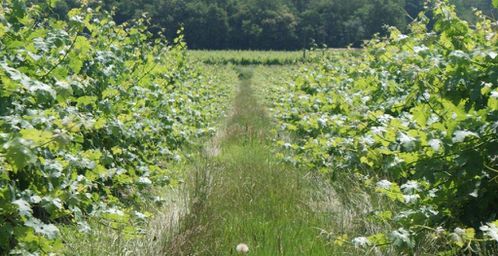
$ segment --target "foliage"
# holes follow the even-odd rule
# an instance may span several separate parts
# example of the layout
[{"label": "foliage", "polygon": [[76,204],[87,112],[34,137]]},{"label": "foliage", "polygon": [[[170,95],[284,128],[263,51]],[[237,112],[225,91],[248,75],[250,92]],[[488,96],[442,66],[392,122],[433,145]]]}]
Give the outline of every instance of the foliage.
[{"label": "foliage", "polygon": [[129,235],[136,234],[130,221],[147,216],[138,211],[141,203],[152,199],[148,193],[153,185],[167,185],[173,177],[169,177],[168,162],[182,160],[181,148],[192,144],[198,138],[214,134],[213,126],[223,112],[232,90],[218,79],[234,80],[237,76],[216,78],[211,75],[201,75],[201,67],[191,67],[186,58],[185,44],[180,35],[171,46],[162,39],[152,39],[143,20],[137,20],[134,25],[116,25],[109,14],[87,7],[69,11],[67,21],[47,16],[46,10],[55,6],[55,0],[32,5],[20,0],[6,0],[0,9],[0,254],[44,254],[61,251],[58,224],[76,224],[83,233],[89,228],[85,220],[87,216],[98,216],[112,228],[124,226]]},{"label": "foliage", "polygon": [[475,26],[457,17],[454,7],[443,1],[432,1],[433,7],[410,25],[410,33],[406,35],[392,27],[387,38],[375,38],[366,44],[362,55],[358,57],[328,57],[313,65],[305,64],[291,82],[280,82],[280,86],[268,88],[265,94],[273,105],[273,112],[281,128],[281,136],[277,142],[286,153],[281,157],[297,165],[316,170],[336,180],[345,175],[362,180],[365,190],[376,191],[399,206],[399,210],[395,212],[373,209],[371,222],[391,222],[394,230],[385,230],[379,233],[361,234],[351,242],[360,249],[392,245],[409,254],[423,239],[430,239],[438,251],[452,253],[469,250],[483,250],[492,246],[484,241],[496,240],[497,183],[498,121],[498,49],[497,22],[489,19],[480,12],[475,13],[477,22]]},{"label": "foliage", "polygon": [[[384,24],[395,26],[404,31],[409,20],[423,10],[425,0],[419,0],[248,0],[104,0],[95,4],[108,10],[115,9],[115,22],[120,23],[133,18],[139,18],[145,14],[152,18],[151,32],[158,32],[163,30],[169,38],[174,38],[176,29],[180,26],[185,27],[185,37],[190,48],[199,49],[242,49],[289,50],[312,47],[315,43],[321,45],[325,44],[331,47],[344,47],[349,45],[360,46],[364,40],[371,38],[376,33],[385,34]],[[480,8],[488,15],[497,17],[498,12],[492,8],[491,0],[448,0],[457,5],[458,10],[464,17],[474,21],[472,14],[472,7]],[[77,1],[71,0],[59,1],[54,11],[59,16],[64,16],[68,7],[77,5]]]}]

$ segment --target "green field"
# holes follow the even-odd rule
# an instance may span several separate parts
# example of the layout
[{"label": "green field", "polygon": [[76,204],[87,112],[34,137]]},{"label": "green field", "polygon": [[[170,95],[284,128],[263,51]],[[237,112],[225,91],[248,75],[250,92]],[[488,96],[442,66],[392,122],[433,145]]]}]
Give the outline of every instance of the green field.
[{"label": "green field", "polygon": [[226,65],[224,64],[243,65],[291,65],[303,62],[305,59],[304,52],[268,51],[245,51],[225,50],[213,51],[191,50],[189,54],[192,60],[201,62],[207,64],[219,64]]},{"label": "green field", "polygon": [[[43,14],[46,2],[27,10],[10,1],[0,8],[0,230],[0,255],[412,255],[497,255],[498,249],[498,39],[495,21],[477,12],[473,25],[459,18],[451,5],[440,1],[424,16],[412,22],[407,33],[391,27],[388,36],[371,39],[362,49],[312,49],[304,51],[211,51],[189,50],[181,35],[171,43],[148,32],[146,22],[116,25],[107,13],[89,8],[72,10],[67,21]],[[237,252],[240,243],[247,244],[249,252]]]},{"label": "green field", "polygon": [[261,51],[239,50],[213,50],[209,51],[193,50],[188,51],[191,60],[201,62],[205,64],[212,65],[220,64],[225,65],[229,64],[236,65],[293,65],[314,62],[321,58],[325,58],[340,55],[347,51],[359,53],[362,50],[356,49],[321,49],[319,50],[311,51],[307,50],[303,51]]}]

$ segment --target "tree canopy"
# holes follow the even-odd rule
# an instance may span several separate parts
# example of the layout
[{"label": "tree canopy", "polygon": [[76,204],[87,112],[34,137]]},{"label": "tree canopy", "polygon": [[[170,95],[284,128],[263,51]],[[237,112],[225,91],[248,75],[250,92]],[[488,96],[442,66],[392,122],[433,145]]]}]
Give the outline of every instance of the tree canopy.
[{"label": "tree canopy", "polygon": [[[386,33],[384,25],[395,26],[404,30],[411,19],[415,18],[424,7],[424,0],[260,0],[103,0],[100,4],[103,8],[115,11],[115,20],[119,23],[145,15],[151,18],[151,30],[156,33],[163,31],[167,37],[174,38],[178,28],[184,27],[185,38],[190,48],[197,49],[269,49],[290,50],[317,45],[326,45],[330,47],[360,46],[364,40],[371,38],[375,33]],[[473,7],[481,9],[488,15],[497,17],[497,10],[492,8],[492,0],[450,0],[464,17],[472,18]],[[75,0],[59,1],[56,13],[63,16],[66,11],[80,2]]]}]

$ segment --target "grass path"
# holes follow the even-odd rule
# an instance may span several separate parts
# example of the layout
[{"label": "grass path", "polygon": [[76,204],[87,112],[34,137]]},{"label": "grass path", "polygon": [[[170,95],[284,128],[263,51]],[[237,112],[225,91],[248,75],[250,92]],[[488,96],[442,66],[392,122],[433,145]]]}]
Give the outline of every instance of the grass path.
[{"label": "grass path", "polygon": [[192,177],[188,183],[189,213],[181,219],[179,233],[166,249],[168,255],[236,255],[235,246],[239,243],[247,243],[250,249],[249,255],[334,255],[333,248],[325,239],[320,238],[320,228],[327,226],[331,217],[321,213],[320,208],[311,206],[313,191],[317,190],[312,180],[308,178],[304,174],[277,160],[272,153],[272,144],[268,134],[272,124],[264,109],[255,97],[251,85],[252,70],[248,68],[240,69],[241,80],[238,94],[234,101],[232,114],[227,121],[225,127],[209,146],[208,153],[204,154],[193,164]]}]

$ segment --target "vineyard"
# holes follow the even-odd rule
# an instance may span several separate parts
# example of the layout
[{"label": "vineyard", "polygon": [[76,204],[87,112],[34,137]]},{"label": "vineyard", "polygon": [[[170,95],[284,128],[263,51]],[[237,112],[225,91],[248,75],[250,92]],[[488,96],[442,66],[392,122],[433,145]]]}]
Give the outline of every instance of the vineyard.
[{"label": "vineyard", "polygon": [[70,10],[66,18],[50,15],[57,1],[5,0],[0,7],[0,255],[233,255],[240,253],[259,255],[497,255],[498,248],[498,22],[476,10],[471,24],[457,16],[455,7],[442,0],[433,0],[405,31],[390,26],[388,36],[377,35],[360,49],[314,49],[292,52],[230,51],[189,51],[180,29],[172,42],[148,31],[151,21],[146,17],[117,25],[108,11],[87,6]]}]

